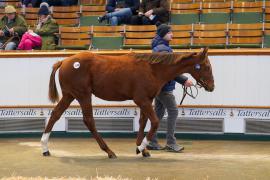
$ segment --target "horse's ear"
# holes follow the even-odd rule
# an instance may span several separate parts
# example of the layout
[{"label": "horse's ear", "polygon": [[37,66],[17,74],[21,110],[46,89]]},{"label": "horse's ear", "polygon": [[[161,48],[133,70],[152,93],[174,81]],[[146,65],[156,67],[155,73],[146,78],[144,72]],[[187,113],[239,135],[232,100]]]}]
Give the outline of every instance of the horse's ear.
[{"label": "horse's ear", "polygon": [[205,59],[205,58],[207,55],[208,51],[208,47],[206,47],[203,49],[202,50],[199,54],[201,58],[201,59]]}]

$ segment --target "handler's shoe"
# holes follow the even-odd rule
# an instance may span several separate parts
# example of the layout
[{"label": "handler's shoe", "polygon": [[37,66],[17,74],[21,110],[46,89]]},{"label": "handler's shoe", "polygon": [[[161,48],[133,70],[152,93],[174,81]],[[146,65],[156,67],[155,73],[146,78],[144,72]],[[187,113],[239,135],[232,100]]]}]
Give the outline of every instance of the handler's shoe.
[{"label": "handler's shoe", "polygon": [[184,147],[177,144],[172,144],[168,145],[168,143],[164,149],[165,151],[169,152],[173,152],[178,153],[183,151],[184,149]]},{"label": "handler's shoe", "polygon": [[163,150],[164,148],[164,147],[157,143],[154,143],[150,142],[148,146],[147,144],[146,148],[149,150]]}]

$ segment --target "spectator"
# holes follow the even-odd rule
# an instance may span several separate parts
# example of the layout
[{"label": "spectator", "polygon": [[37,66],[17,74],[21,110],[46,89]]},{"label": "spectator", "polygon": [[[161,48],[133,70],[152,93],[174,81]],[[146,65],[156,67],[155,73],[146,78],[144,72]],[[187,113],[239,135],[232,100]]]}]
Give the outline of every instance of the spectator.
[{"label": "spectator", "polygon": [[[174,135],[175,131],[176,121],[178,114],[178,110],[173,91],[175,88],[175,83],[177,82],[184,85],[184,86],[189,87],[193,85],[192,81],[185,76],[181,75],[170,81],[162,88],[160,93],[156,96],[155,101],[155,111],[160,121],[162,120],[166,109],[168,114],[167,121],[167,132],[166,136],[167,142],[165,148],[160,145],[157,140],[157,134],[154,135],[147,148],[151,150],[160,150],[164,149],[171,152],[178,152],[183,151],[184,147],[177,144],[176,139]],[[157,34],[152,42],[152,48],[153,52],[173,52],[168,42],[171,41],[173,36],[170,26],[165,24],[161,24],[157,30]]]},{"label": "spectator", "polygon": [[39,17],[39,22],[35,30],[36,31],[34,31],[30,29],[23,37],[21,42],[19,46],[20,49],[27,50],[37,48],[41,45],[37,36],[41,36],[42,42],[41,50],[54,50],[56,45],[55,41],[56,39],[55,33],[59,33],[59,27],[57,23],[49,14],[49,5],[46,3],[42,3],[38,13]]},{"label": "spectator", "polygon": [[45,2],[46,3],[50,5],[48,6],[61,6],[62,4],[61,5],[61,0],[41,0],[41,3]]},{"label": "spectator", "polygon": [[26,7],[39,7],[42,2],[45,2],[49,4],[49,6],[67,6],[76,5],[78,4],[78,0],[22,0],[22,4]]},{"label": "spectator", "polygon": [[22,0],[22,4],[26,7],[39,7],[41,2],[41,0]]},{"label": "spectator", "polygon": [[76,5],[78,4],[78,0],[42,0],[42,2],[46,2],[50,5],[48,6],[67,6]]},{"label": "spectator", "polygon": [[140,1],[138,0],[108,0],[108,2],[106,6],[106,11],[109,13],[107,13],[103,16],[99,17],[98,20],[100,23],[104,21],[105,20],[109,20],[111,25],[113,26],[123,24],[129,24],[131,16],[136,14],[139,7]]},{"label": "spectator", "polygon": [[156,24],[157,22],[161,24],[162,23],[167,23],[169,20],[169,1],[167,0],[142,0],[139,11],[138,15],[134,16],[132,16],[131,20],[131,24],[136,25],[141,25],[139,24],[147,25]]},{"label": "spectator", "polygon": [[16,13],[16,9],[13,6],[9,5],[5,7],[5,16],[3,17],[2,18],[0,22],[0,49],[11,50],[17,49],[16,48],[17,46],[20,38],[27,29],[27,25],[25,19],[21,16]]},{"label": "spectator", "polygon": [[61,6],[69,6],[78,5],[78,0],[61,0]]}]

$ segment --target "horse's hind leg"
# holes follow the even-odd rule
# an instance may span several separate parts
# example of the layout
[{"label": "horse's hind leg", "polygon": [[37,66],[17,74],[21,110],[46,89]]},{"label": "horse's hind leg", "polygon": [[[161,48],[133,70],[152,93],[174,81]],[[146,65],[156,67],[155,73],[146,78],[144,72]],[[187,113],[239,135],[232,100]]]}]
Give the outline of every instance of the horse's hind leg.
[{"label": "horse's hind leg", "polygon": [[81,106],[83,114],[83,120],[88,129],[92,132],[93,136],[96,140],[100,147],[103,151],[107,152],[109,158],[116,158],[116,156],[114,152],[110,150],[106,143],[105,142],[97,131],[95,124],[95,122],[93,116],[91,101],[91,93],[89,96],[78,99],[79,102]]},{"label": "horse's hind leg", "polygon": [[48,148],[48,142],[50,134],[51,131],[53,127],[57,120],[59,120],[59,119],[65,110],[68,108],[70,104],[74,99],[70,94],[64,93],[62,98],[53,110],[51,116],[43,134],[41,139],[41,143],[44,157],[45,156],[49,156],[50,154]]}]

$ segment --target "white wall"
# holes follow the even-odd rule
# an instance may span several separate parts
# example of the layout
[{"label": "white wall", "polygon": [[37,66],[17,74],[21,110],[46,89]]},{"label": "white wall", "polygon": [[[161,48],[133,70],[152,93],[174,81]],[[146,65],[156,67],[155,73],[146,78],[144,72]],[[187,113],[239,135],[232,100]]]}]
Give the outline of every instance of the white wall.
[{"label": "white wall", "polygon": [[[238,105],[249,106],[247,105],[256,106],[270,106],[270,95],[269,91],[270,87],[270,82],[268,79],[270,72],[269,68],[270,66],[270,56],[211,56],[210,59],[212,65],[215,82],[215,88],[214,92],[209,93],[201,89],[198,96],[196,100],[190,98],[186,98],[184,104],[216,105]],[[180,99],[181,93],[178,93],[178,99]]]},{"label": "white wall", "polygon": [[[247,56],[234,56],[230,55],[226,56],[209,56],[213,69],[216,88],[214,92],[210,93],[200,89],[196,101],[188,97],[185,99],[184,104],[198,105],[239,105],[266,106],[270,106],[270,95],[269,91],[270,87],[270,82],[268,79],[270,72],[268,69],[270,66],[270,56],[257,56],[253,55]],[[52,66],[57,60],[65,59],[60,57],[32,58],[24,58],[0,58],[0,81],[1,85],[0,102],[0,106],[7,105],[48,105],[52,104],[47,99],[49,78]],[[132,104],[132,101],[118,102],[108,102],[95,98],[94,99],[94,105],[113,104]],[[178,102],[180,101],[182,94],[182,88],[178,86],[175,92]]]}]

